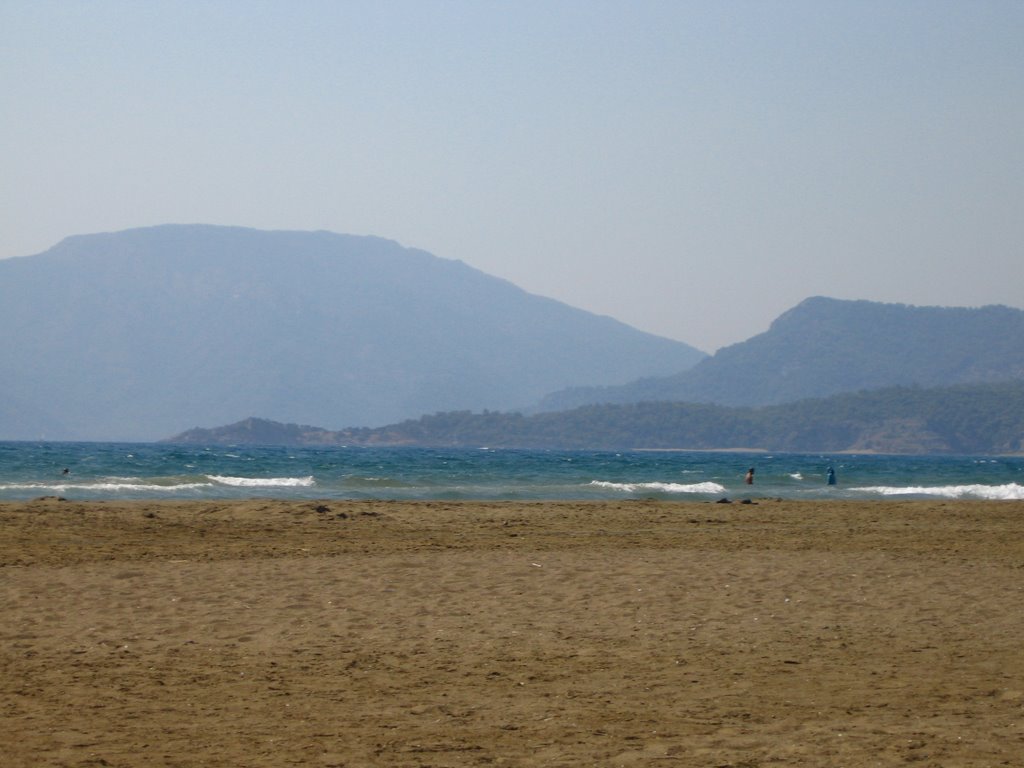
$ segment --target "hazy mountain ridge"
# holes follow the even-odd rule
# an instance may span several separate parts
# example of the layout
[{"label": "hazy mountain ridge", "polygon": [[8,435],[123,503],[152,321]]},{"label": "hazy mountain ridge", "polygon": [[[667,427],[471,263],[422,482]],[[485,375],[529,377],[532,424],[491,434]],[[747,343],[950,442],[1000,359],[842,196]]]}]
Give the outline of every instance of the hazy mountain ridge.
[{"label": "hazy mountain ridge", "polygon": [[643,375],[666,374],[687,368],[705,355],[696,349],[524,291],[463,264],[379,238],[319,232],[274,232],[204,225],[168,225],[114,233],[74,236],[37,255],[0,261],[0,373],[5,408],[0,409],[0,439],[154,440],[189,423],[216,423],[257,413],[281,421],[338,425],[376,425],[452,408],[516,408],[534,402],[550,391],[575,383],[624,383]]},{"label": "hazy mountain ridge", "polygon": [[689,369],[667,377],[648,377],[623,386],[577,387],[554,393],[541,400],[540,410],[563,410],[593,403],[624,403],[646,401],[712,402],[727,405],[771,405],[859,390],[914,385],[933,387],[1024,378],[1024,311],[1004,306],[973,308],[924,307],[813,297],[776,318],[767,332],[723,349]]},{"label": "hazy mountain ridge", "polygon": [[266,444],[599,449],[754,449],[800,452],[1015,454],[1024,453],[1024,381],[1005,382],[930,389],[899,387],[756,408],[704,404],[644,402],[624,405],[591,405],[568,411],[533,414],[449,412],[431,415],[376,429],[348,429],[332,432],[253,419],[213,429],[194,429],[166,441],[205,445],[228,444]]}]

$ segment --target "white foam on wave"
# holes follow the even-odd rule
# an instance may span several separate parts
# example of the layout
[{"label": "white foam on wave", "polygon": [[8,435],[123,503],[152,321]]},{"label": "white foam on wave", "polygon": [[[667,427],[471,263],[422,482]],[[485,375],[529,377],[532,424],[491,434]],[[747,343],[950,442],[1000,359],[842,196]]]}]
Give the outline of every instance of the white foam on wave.
[{"label": "white foam on wave", "polygon": [[604,481],[591,481],[590,485],[615,490],[632,493],[638,492],[651,491],[670,493],[683,493],[716,494],[725,491],[724,486],[710,481],[692,484],[667,483],[663,482],[631,483],[619,483]]},{"label": "white foam on wave", "polygon": [[209,479],[217,483],[234,487],[310,487],[316,484],[313,476],[299,477],[264,478],[250,478],[214,475],[209,475]]},{"label": "white foam on wave", "polygon": [[108,480],[91,483],[70,483],[48,484],[37,483],[15,484],[0,484],[0,491],[9,490],[24,490],[49,493],[65,493],[71,491],[102,492],[107,493],[130,492],[176,492],[210,487],[211,483],[196,483],[158,484],[120,480]]},{"label": "white foam on wave", "polygon": [[849,488],[852,491],[884,496],[912,495],[917,496],[934,496],[953,499],[970,498],[985,500],[1019,500],[1024,499],[1024,486],[1015,483],[994,486],[977,484],[941,486],[911,486],[901,487],[881,486],[861,487]]},{"label": "white foam on wave", "polygon": [[112,482],[110,483],[99,483],[72,487],[93,491],[108,491],[117,492],[121,491],[138,492],[177,492],[185,490],[192,490],[211,487],[209,483],[185,483],[166,485],[143,483],[134,483]]}]

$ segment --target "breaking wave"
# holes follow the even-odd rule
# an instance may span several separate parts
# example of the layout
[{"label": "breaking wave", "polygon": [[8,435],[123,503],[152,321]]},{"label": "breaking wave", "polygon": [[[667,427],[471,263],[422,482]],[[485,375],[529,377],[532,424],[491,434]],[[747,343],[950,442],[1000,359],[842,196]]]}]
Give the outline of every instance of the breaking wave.
[{"label": "breaking wave", "polygon": [[936,486],[907,486],[903,487],[883,486],[875,486],[850,488],[850,492],[856,492],[879,496],[929,496],[953,499],[1006,500],[1024,500],[1024,486],[1016,483],[1009,483],[1001,485],[985,485],[979,484]]},{"label": "breaking wave", "polygon": [[257,487],[261,488],[276,487],[311,487],[316,484],[313,476],[297,477],[262,478],[252,478],[212,475],[208,478],[214,482],[224,485],[235,487]]}]

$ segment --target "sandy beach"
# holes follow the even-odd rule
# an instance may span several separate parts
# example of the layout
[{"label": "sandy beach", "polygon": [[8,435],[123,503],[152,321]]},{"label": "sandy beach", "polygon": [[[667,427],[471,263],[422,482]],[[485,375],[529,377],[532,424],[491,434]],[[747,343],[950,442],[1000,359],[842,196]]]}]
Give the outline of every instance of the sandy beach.
[{"label": "sandy beach", "polygon": [[1024,502],[523,503],[363,502],[78,502],[49,499],[0,505],[0,748],[5,766],[747,766],[1021,766],[1024,758]]}]

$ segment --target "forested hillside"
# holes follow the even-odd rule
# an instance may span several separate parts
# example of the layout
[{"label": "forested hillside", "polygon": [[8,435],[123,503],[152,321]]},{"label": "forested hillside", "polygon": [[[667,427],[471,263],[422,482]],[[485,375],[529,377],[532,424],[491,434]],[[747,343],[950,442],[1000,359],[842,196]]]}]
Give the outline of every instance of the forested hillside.
[{"label": "forested hillside", "polygon": [[552,394],[542,401],[542,410],[562,410],[590,403],[626,403],[644,401],[711,402],[733,406],[779,404],[815,397],[895,386],[938,387],[1024,378],[1024,311],[1004,306],[973,308],[923,307],[818,297],[809,299],[780,316],[765,333],[719,351],[692,368],[667,377],[649,377],[623,386],[575,388]]}]

